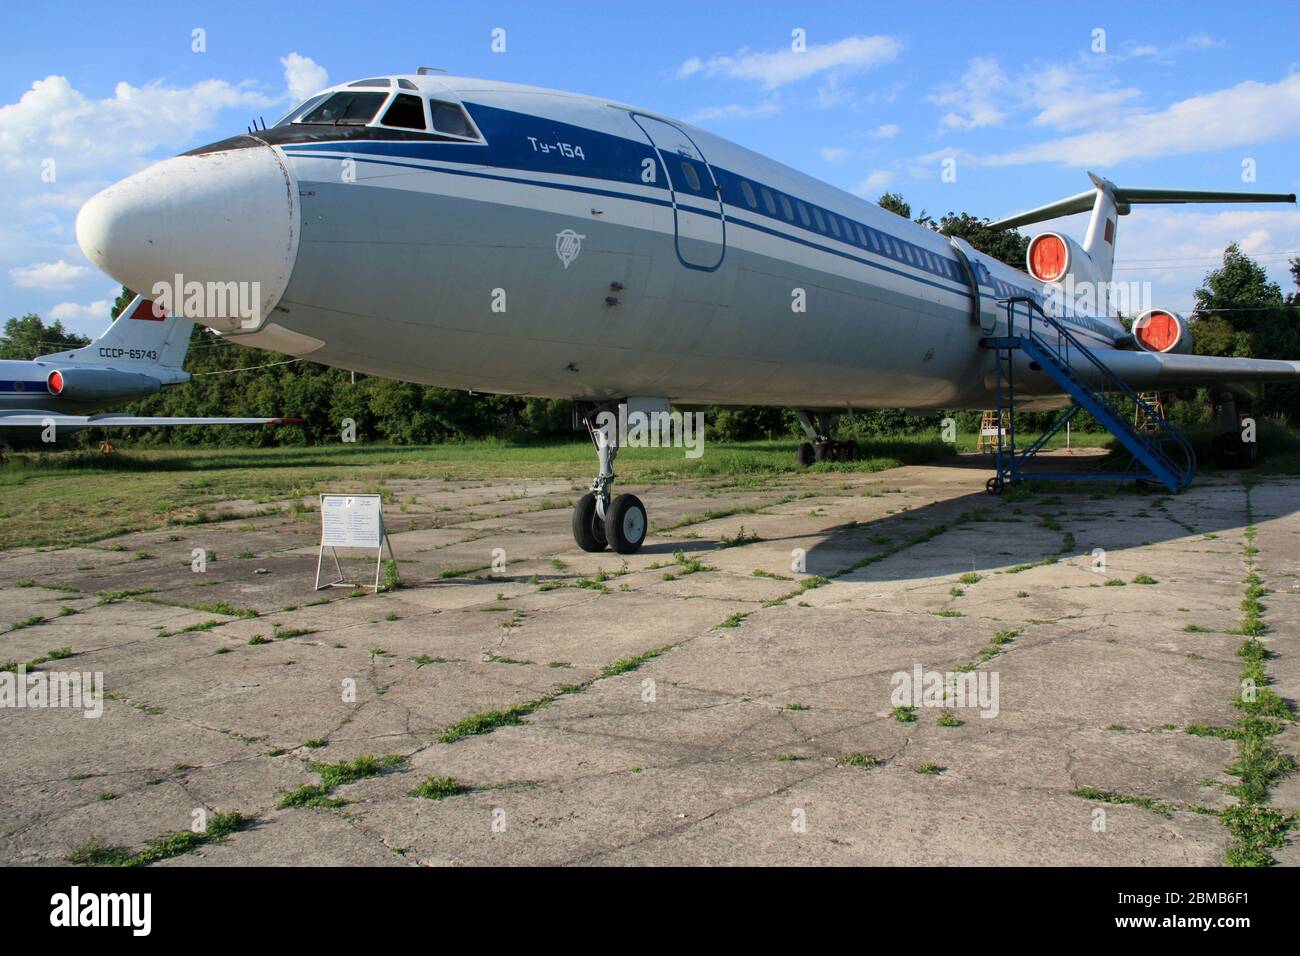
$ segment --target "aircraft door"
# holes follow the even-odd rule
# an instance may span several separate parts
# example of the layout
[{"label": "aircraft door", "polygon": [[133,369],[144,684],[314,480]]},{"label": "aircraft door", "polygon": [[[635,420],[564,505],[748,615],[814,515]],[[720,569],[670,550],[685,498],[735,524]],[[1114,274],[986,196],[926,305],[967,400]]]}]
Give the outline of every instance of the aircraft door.
[{"label": "aircraft door", "polygon": [[[991,283],[986,281],[987,271],[979,261],[979,254],[963,238],[951,237],[951,244],[957,256],[969,288],[972,292],[971,317],[972,324],[978,324],[983,334],[987,336],[996,334],[1000,323],[1004,327],[1006,322],[999,322],[1001,311],[991,288]],[[990,284],[988,293],[981,287]]]},{"label": "aircraft door", "polygon": [[632,114],[633,119],[645,134],[659,157],[658,175],[665,176],[673,206],[677,255],[682,264],[690,268],[712,271],[720,265],[725,254],[725,213],[716,177],[700,149],[686,132],[673,124],[640,114]]}]

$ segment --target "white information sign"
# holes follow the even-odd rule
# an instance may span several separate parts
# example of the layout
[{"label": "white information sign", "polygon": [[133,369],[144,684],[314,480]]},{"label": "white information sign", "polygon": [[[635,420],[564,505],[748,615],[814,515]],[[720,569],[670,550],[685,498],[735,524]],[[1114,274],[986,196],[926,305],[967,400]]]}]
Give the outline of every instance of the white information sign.
[{"label": "white information sign", "polygon": [[324,494],[319,497],[322,523],[321,544],[325,546],[342,547],[377,548],[382,547],[382,532],[381,497],[377,495],[348,495]]},{"label": "white information sign", "polygon": [[324,586],[339,586],[345,584],[336,548],[376,549],[374,590],[378,591],[383,548],[386,543],[395,566],[396,558],[384,527],[380,495],[320,494],[321,533],[316,578],[316,591],[321,589],[321,573],[325,548],[330,547],[338,576],[337,581],[329,582]]}]

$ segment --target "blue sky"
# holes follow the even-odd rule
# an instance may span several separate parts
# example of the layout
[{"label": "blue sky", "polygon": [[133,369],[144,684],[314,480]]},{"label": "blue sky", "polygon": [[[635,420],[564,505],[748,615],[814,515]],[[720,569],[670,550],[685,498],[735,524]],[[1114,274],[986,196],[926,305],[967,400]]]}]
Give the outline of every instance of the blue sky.
[{"label": "blue sky", "polygon": [[[76,247],[73,225],[81,200],[151,161],[243,130],[254,115],[273,120],[302,89],[380,73],[413,72],[419,65],[606,96],[686,119],[866,198],[898,190],[919,210],[999,216],[1084,190],[1090,168],[1120,184],[1296,192],[1300,182],[1300,6],[1293,3],[1092,3],[1085,12],[1056,4],[698,3],[409,3],[265,2],[88,4],[56,1],[15,7],[6,14],[5,58],[0,59],[0,251],[0,319],[32,311],[86,333],[103,328],[115,284],[91,268]],[[1158,304],[1177,309],[1191,305],[1194,288],[1228,241],[1239,240],[1287,286],[1286,253],[1300,253],[1300,214],[1294,207],[1144,207],[1120,222],[1117,278],[1152,281]],[[505,53],[491,52],[492,29],[505,30]],[[955,182],[940,176],[944,159],[956,160]],[[206,52],[192,52],[194,29],[204,30]],[[795,30],[803,30],[806,52],[791,51]],[[1082,239],[1081,216],[1063,223]],[[1243,182],[1243,162],[1253,167],[1256,182]]]}]

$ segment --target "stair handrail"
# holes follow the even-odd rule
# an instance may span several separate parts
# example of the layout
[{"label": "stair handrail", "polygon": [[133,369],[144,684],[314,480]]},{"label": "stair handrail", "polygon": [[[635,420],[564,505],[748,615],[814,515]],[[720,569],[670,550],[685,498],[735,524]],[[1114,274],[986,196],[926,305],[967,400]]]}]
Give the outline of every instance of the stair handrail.
[{"label": "stair handrail", "polygon": [[[1195,471],[1196,460],[1195,451],[1188,440],[1121,378],[1117,375],[1063,324],[1044,310],[1032,296],[1020,295],[997,300],[1007,306],[1007,336],[1015,336],[1015,305],[1022,302],[1028,307],[1026,328],[1029,338],[1042,348],[1054,352],[1072,375],[1069,353],[1071,347],[1088,360],[1101,375],[1101,392],[1109,390],[1107,383],[1142,407],[1151,419],[1157,423],[1163,435],[1178,445],[1186,460],[1185,466],[1180,470],[1171,457],[1160,448],[1158,442],[1129,428],[1137,439],[1154,454],[1166,460],[1171,471],[1181,471],[1186,481],[1190,481]],[[1057,333],[1058,344],[1054,346],[1033,329],[1035,313]]]}]

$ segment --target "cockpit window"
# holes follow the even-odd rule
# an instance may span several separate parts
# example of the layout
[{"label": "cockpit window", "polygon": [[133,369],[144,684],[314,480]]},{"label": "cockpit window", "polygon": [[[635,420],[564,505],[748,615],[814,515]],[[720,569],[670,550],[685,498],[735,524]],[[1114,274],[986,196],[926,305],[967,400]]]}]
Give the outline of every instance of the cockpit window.
[{"label": "cockpit window", "polygon": [[398,78],[398,86],[403,89],[412,90],[418,90],[418,87],[413,83],[407,79],[403,78]]},{"label": "cockpit window", "polygon": [[324,100],[330,94],[326,93],[320,93],[308,99],[294,108],[283,116],[272,125],[276,128],[298,120],[302,116]]},{"label": "cockpit window", "polygon": [[340,91],[331,95],[323,102],[293,122],[309,124],[344,125],[365,125],[372,121],[389,94],[378,92],[356,92]]},{"label": "cockpit window", "polygon": [[362,87],[389,87],[391,84],[389,78],[371,78],[357,81],[348,84],[349,88]]},{"label": "cockpit window", "polygon": [[383,116],[382,123],[386,126],[417,130],[425,130],[425,124],[423,102],[419,97],[408,94],[398,94]]},{"label": "cockpit window", "polygon": [[477,133],[471,125],[464,111],[460,106],[430,99],[430,108],[433,127],[437,132],[449,135],[470,138],[477,138]]}]

